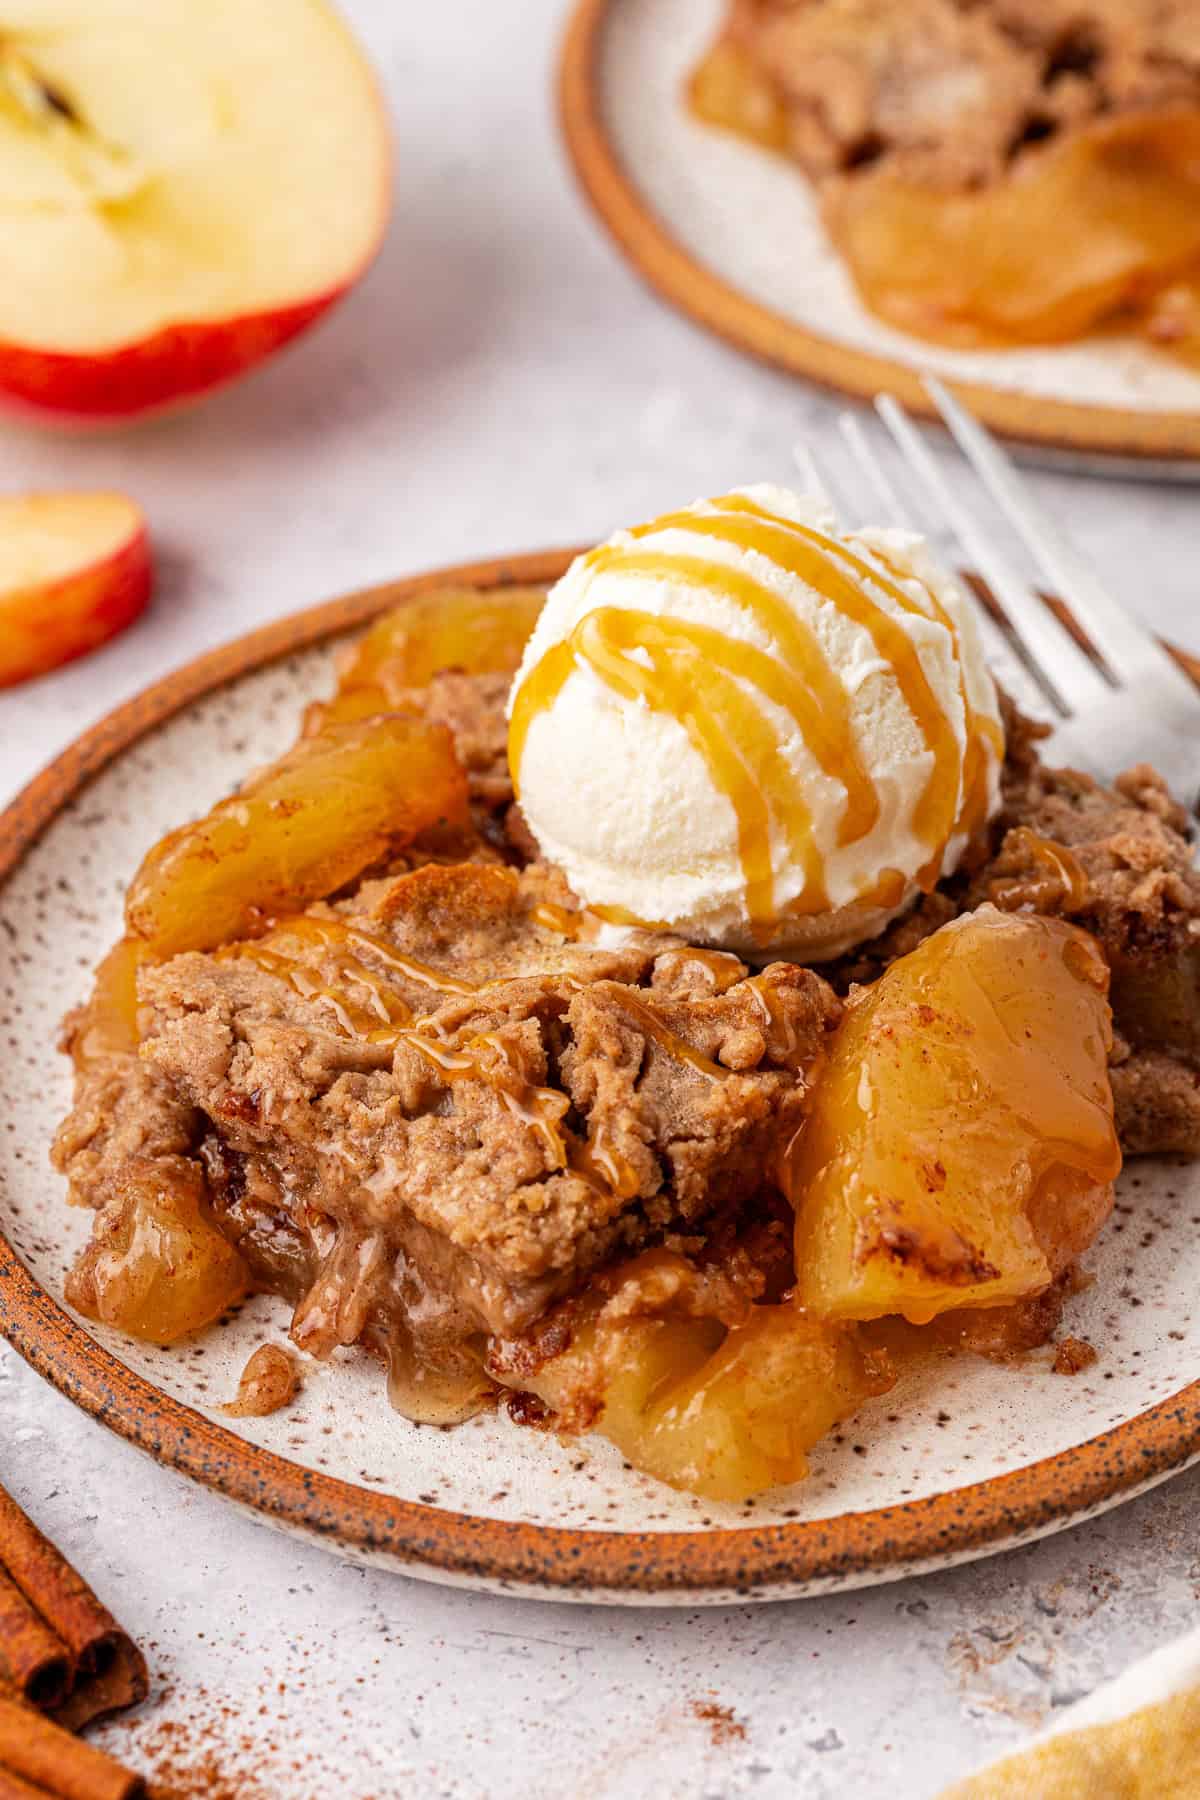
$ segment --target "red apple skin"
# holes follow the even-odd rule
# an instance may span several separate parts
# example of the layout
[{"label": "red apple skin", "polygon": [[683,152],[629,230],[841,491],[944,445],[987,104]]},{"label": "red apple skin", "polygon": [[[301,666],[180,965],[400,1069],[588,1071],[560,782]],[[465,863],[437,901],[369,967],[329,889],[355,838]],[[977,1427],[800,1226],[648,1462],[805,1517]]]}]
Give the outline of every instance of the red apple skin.
[{"label": "red apple skin", "polygon": [[370,240],[357,263],[325,290],[258,311],[224,318],[174,323],[111,351],[65,351],[0,339],[0,413],[51,429],[82,432],[116,426],[180,408],[233,381],[310,328],[353,289],[373,265],[383,242],[393,204],[392,136],[388,103],[376,78],[371,75],[372,109],[379,135],[380,159],[375,178],[377,215]]},{"label": "red apple skin", "polygon": [[143,524],[132,537],[102,561],[51,583],[0,596],[0,690],[17,685],[84,656],[121,632],[145,611],[153,589],[153,563],[148,533]]},{"label": "red apple skin", "polygon": [[198,398],[233,380],[301,334],[343,298],[368,267],[326,294],[281,309],[232,319],[168,326],[147,339],[96,356],[20,346],[0,340],[0,408],[28,420],[68,429],[84,429],[128,422]]}]

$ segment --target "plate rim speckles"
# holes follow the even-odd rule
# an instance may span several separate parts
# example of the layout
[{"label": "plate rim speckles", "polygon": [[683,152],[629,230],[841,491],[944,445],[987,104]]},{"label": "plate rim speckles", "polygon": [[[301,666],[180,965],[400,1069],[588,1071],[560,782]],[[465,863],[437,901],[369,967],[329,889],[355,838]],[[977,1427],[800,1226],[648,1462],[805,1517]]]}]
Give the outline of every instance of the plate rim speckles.
[{"label": "plate rim speckles", "polygon": [[[652,289],[701,327],[771,365],[860,399],[889,391],[915,414],[937,417],[920,379],[919,340],[914,340],[910,361],[853,342],[853,333],[822,332],[745,291],[732,268],[709,265],[691,252],[673,221],[659,213],[623,159],[606,107],[601,77],[606,33],[627,0],[578,0],[566,26],[558,72],[557,105],[564,144],[584,196],[622,254]],[[1038,457],[1088,473],[1200,480],[1200,409],[1130,408],[1043,395],[1014,386],[946,374],[946,380],[979,420]]]},{"label": "plate rim speckles", "polygon": [[[1200,1458],[1200,1380],[1086,1442],[990,1479],[899,1504],[819,1519],[695,1531],[589,1530],[483,1517],[403,1500],[312,1469],[255,1445],[164,1392],[95,1340],[30,1271],[0,1233],[0,1332],[36,1371],[87,1413],[159,1461],[275,1526],[307,1536],[345,1555],[427,1578],[544,1598],[686,1605],[788,1597],[892,1579],[976,1557],[1046,1534],[1125,1500]],[[95,776],[177,714],[242,677],[366,624],[381,612],[436,587],[465,584],[491,588],[549,583],[564,571],[574,551],[552,550],[525,556],[466,564],[363,590],[276,621],[198,659],[127,702],[72,744],[0,814],[0,890],[54,820]]]}]

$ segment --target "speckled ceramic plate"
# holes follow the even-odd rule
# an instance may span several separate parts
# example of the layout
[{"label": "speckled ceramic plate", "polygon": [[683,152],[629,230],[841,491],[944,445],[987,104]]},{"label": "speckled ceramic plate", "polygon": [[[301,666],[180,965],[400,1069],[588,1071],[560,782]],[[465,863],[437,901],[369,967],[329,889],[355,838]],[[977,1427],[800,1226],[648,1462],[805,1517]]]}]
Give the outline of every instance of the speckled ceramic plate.
[{"label": "speckled ceramic plate", "polygon": [[564,135],[585,192],[622,251],[650,284],[702,326],[781,367],[860,396],[889,390],[916,411],[931,411],[916,371],[928,368],[953,381],[979,419],[1052,459],[1102,473],[1137,473],[1200,480],[1200,374],[1122,335],[1077,344],[978,352],[949,351],[904,335],[866,312],[825,233],[807,179],[784,159],[694,121],[681,101],[685,80],[714,37],[729,0],[579,0],[566,40],[560,94]]},{"label": "speckled ceramic plate", "polygon": [[122,889],[149,843],[188,814],[199,812],[293,739],[301,706],[329,689],[336,639],[393,603],[444,580],[542,582],[560,574],[567,556],[552,554],[457,570],[355,596],[266,628],[168,678],[89,732],[31,785],[0,820],[0,1329],[37,1370],[86,1410],[157,1458],[279,1526],[408,1573],[548,1597],[664,1604],[791,1596],[888,1579],[986,1553],[1056,1529],[1133,1495],[1200,1456],[1200,1169],[1144,1163],[1124,1177],[1117,1213],[1088,1260],[1098,1279],[1070,1305],[1069,1328],[1100,1347],[1098,1365],[1069,1380],[1051,1373],[1048,1354],[1007,1369],[966,1357],[916,1371],[816,1452],[809,1481],[743,1507],[703,1504],[633,1473],[600,1441],[564,1445],[493,1415],[451,1431],[411,1426],[388,1409],[378,1368],[356,1353],[308,1369],[300,1400],[277,1416],[231,1421],[221,1414],[251,1347],[286,1333],[286,1309],[259,1297],[230,1325],[167,1351],[133,1343],[77,1317],[62,1302],[64,1274],[89,1225],[69,1209],[46,1155],[53,1128],[69,1104],[69,1069],[54,1047],[59,1017],[85,993],[91,968],[119,931]]}]

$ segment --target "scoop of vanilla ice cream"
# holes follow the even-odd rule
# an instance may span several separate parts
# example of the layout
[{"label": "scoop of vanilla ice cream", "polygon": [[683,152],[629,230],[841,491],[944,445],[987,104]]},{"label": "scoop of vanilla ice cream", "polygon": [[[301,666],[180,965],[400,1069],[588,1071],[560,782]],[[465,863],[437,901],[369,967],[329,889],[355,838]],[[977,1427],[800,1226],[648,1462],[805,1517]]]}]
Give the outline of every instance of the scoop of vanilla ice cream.
[{"label": "scoop of vanilla ice cream", "polygon": [[574,563],[550,594],[526,649],[510,698],[510,761],[524,815],[545,857],[562,868],[578,897],[604,917],[658,926],[762,960],[779,955],[830,959],[875,934],[959,861],[970,837],[996,808],[1004,740],[995,695],[969,604],[913,534],[892,530],[842,531],[823,503],[762,485],[695,506],[614,538]]}]

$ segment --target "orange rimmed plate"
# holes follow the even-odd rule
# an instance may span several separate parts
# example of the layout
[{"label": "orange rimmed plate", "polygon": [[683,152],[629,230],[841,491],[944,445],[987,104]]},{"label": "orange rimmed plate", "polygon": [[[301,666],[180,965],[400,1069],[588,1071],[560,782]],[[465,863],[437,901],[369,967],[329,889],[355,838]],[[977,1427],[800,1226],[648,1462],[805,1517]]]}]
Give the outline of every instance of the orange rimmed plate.
[{"label": "orange rimmed plate", "polygon": [[977,418],[1043,458],[1096,472],[1200,480],[1200,373],[1123,335],[1098,337],[1076,344],[967,352],[950,350],[911,338],[876,319],[863,307],[820,222],[809,182],[785,159],[694,120],[682,101],[684,81],[716,34],[729,0],[578,0],[565,40],[558,93],[564,135],[581,187],[622,252],[649,284],[698,324],[770,363],[861,398],[888,390],[920,414],[932,412],[918,373],[927,368],[950,380]]},{"label": "orange rimmed plate", "polygon": [[1128,1498],[1200,1457],[1200,1248],[1200,1168],[1143,1162],[1125,1176],[1119,1213],[1087,1260],[1099,1279],[1071,1303],[1070,1329],[1098,1345],[1100,1363],[1070,1380],[1052,1373],[1047,1353],[1008,1369],[964,1357],[916,1371],[815,1453],[810,1481],[743,1507],[714,1505],[676,1494],[628,1470],[606,1444],[581,1439],[569,1446],[493,1415],[452,1431],[413,1427],[388,1409],[378,1368],[354,1352],[308,1368],[296,1405],[265,1420],[223,1417],[249,1349],[286,1331],[286,1308],[259,1296],[230,1323],[169,1351],[134,1343],[76,1316],[62,1302],[64,1273],[89,1223],[64,1205],[63,1185],[46,1163],[50,1134],[69,1102],[69,1066],[54,1051],[59,1016],[86,991],[90,967],[119,930],[121,888],[149,843],[289,743],[304,704],[329,689],[335,645],[382,610],[443,582],[548,583],[567,566],[563,551],[445,571],[348,597],[268,626],[165,679],[83,735],[0,816],[0,1038],[0,1330],[46,1379],[121,1436],[263,1519],[353,1557],[429,1578],[548,1598],[687,1605],[800,1595],[891,1579],[992,1552],[1069,1524]]}]

